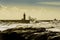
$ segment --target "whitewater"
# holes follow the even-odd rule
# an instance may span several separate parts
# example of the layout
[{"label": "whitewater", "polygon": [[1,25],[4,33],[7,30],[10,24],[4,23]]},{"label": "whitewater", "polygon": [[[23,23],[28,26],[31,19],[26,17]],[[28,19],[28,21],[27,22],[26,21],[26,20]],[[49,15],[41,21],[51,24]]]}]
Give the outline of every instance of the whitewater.
[{"label": "whitewater", "polygon": [[[10,23],[4,22],[1,23],[0,21],[0,31],[2,31],[13,28],[18,28],[22,27],[23,28],[28,28],[26,27],[30,28],[28,27],[37,28],[48,28],[45,30],[52,31],[60,32],[60,23],[56,24],[51,23],[47,22],[35,23],[14,23],[8,22]],[[53,27],[55,28],[52,28]]]}]

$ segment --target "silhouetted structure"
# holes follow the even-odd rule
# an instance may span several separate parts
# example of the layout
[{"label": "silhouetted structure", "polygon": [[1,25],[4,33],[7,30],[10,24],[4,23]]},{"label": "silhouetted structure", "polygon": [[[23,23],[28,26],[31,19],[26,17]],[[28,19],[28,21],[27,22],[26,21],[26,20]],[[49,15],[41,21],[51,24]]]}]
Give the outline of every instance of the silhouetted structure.
[{"label": "silhouetted structure", "polygon": [[30,20],[26,20],[26,14],[24,12],[23,17],[23,19],[19,20],[0,20],[3,22],[14,22],[25,23],[30,23]]},{"label": "silhouetted structure", "polygon": [[24,16],[23,14],[24,18],[24,20],[26,20],[26,16],[24,12]]}]

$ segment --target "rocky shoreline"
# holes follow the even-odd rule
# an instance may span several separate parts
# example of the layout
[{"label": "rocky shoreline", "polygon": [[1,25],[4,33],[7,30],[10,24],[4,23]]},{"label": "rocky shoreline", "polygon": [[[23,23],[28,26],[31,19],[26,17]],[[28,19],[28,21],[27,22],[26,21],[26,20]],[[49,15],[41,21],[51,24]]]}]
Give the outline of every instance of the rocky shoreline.
[{"label": "rocky shoreline", "polygon": [[60,40],[60,32],[56,32],[48,31],[44,28],[38,28],[40,29],[32,28],[24,28],[26,29],[18,28],[19,29],[16,28],[14,29],[10,29],[0,32],[0,40]]}]

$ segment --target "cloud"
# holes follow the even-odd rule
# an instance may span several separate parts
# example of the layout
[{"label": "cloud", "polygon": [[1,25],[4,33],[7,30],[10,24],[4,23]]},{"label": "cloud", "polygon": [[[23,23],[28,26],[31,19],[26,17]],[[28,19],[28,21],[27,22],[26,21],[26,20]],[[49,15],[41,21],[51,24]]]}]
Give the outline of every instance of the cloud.
[{"label": "cloud", "polygon": [[60,6],[60,2],[37,2],[37,4],[47,5],[51,5]]},{"label": "cloud", "polygon": [[[48,5],[52,6],[50,5],[59,6],[60,4],[60,0],[1,0],[1,1],[0,5],[1,4],[8,6],[39,6],[43,5],[43,6],[45,5],[48,6],[46,5],[50,6]],[[36,3],[37,3],[37,4],[36,5]]]}]

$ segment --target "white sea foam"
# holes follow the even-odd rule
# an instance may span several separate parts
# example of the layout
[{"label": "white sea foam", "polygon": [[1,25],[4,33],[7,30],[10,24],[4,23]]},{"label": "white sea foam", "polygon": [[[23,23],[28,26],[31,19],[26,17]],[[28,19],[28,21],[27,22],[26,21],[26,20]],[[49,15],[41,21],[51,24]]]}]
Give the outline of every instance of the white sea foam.
[{"label": "white sea foam", "polygon": [[[49,28],[51,29],[47,29],[47,30],[52,31],[59,31],[60,33],[60,23],[56,25],[54,24],[44,22],[42,23],[33,23],[29,24],[23,23],[25,24],[21,23],[0,23],[0,31],[3,31],[7,29],[16,28],[22,27],[24,28],[28,27],[37,28],[43,27],[41,28]],[[51,28],[49,27],[54,27],[56,28]]]}]

